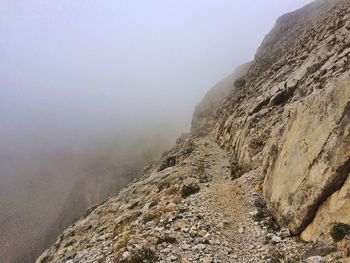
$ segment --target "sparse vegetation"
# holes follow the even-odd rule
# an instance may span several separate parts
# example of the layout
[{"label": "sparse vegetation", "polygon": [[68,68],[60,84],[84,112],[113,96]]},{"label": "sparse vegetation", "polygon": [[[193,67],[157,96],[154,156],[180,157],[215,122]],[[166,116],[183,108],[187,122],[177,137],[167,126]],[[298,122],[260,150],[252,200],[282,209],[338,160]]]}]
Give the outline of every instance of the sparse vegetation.
[{"label": "sparse vegetation", "polygon": [[281,259],[277,258],[271,258],[270,262],[273,263],[282,263]]},{"label": "sparse vegetation", "polygon": [[146,223],[152,221],[157,218],[158,218],[158,215],[154,214],[148,214],[143,217],[143,222]]},{"label": "sparse vegetation", "polygon": [[190,209],[182,207],[181,207],[179,208],[178,209],[178,213],[183,213],[188,211]]},{"label": "sparse vegetation", "polygon": [[324,248],[321,252],[322,252],[322,256],[326,256],[334,252],[336,252],[336,248],[334,247],[326,247],[328,248]]},{"label": "sparse vegetation", "polygon": [[271,260],[270,258],[270,262],[275,263],[280,263],[285,262],[285,255],[278,251],[275,251],[272,255]]},{"label": "sparse vegetation", "polygon": [[258,212],[253,216],[253,220],[257,222],[262,222],[263,220],[263,223],[267,228],[270,231],[276,231],[280,230],[280,227],[275,219],[271,216],[270,216],[266,207],[260,207],[258,206],[257,208]]},{"label": "sparse vegetation", "polygon": [[264,244],[270,244],[271,240],[271,237],[269,236],[265,236]]},{"label": "sparse vegetation", "polygon": [[197,164],[196,170],[197,174],[203,174],[205,171],[205,165],[204,160],[200,160]]},{"label": "sparse vegetation", "polygon": [[170,187],[170,183],[166,181],[161,182],[158,186],[158,192],[161,192],[162,190]]},{"label": "sparse vegetation", "polygon": [[253,219],[257,222],[259,222],[265,219],[268,215],[267,211],[266,210],[266,209],[259,208],[258,211],[258,213],[253,216]]},{"label": "sparse vegetation", "polygon": [[173,244],[177,242],[176,238],[173,237],[168,235],[166,235],[162,237],[159,237],[157,243],[159,244],[166,243]]},{"label": "sparse vegetation", "polygon": [[46,255],[41,259],[42,260],[38,263],[46,263],[51,261],[52,259],[50,256]]},{"label": "sparse vegetation", "polygon": [[209,178],[207,174],[203,174],[199,175],[199,182],[201,183],[205,183],[209,182]]},{"label": "sparse vegetation", "polygon": [[169,156],[160,166],[158,170],[158,171],[162,171],[165,170],[165,169],[176,165],[177,161],[177,157],[175,156]]},{"label": "sparse vegetation", "polygon": [[232,161],[231,164],[231,179],[233,180],[237,179],[242,176],[242,172],[238,165],[237,161]]},{"label": "sparse vegetation", "polygon": [[246,80],[244,78],[240,78],[238,79],[234,82],[234,86],[237,88],[241,88],[245,86],[246,84]]},{"label": "sparse vegetation", "polygon": [[278,224],[274,218],[273,217],[269,217],[269,218],[267,222],[267,229],[271,231],[278,231],[280,228]]},{"label": "sparse vegetation", "polygon": [[76,241],[73,239],[71,240],[69,240],[64,246],[64,247],[68,247],[73,245]]},{"label": "sparse vegetation", "polygon": [[116,262],[123,263],[153,263],[157,261],[157,257],[154,251],[149,248],[144,247],[138,250],[135,250],[131,252],[131,256],[127,259],[123,259]]},{"label": "sparse vegetation", "polygon": [[98,263],[102,263],[106,261],[106,257],[105,256],[103,257],[98,259],[97,262]]},{"label": "sparse vegetation", "polygon": [[184,198],[186,198],[191,195],[199,192],[200,191],[200,187],[198,185],[194,184],[190,185],[184,185],[182,188],[181,196]]},{"label": "sparse vegetation", "polygon": [[342,223],[335,223],[331,229],[330,233],[332,237],[335,242],[338,242],[342,240],[348,235],[350,234],[350,225]]},{"label": "sparse vegetation", "polygon": [[208,163],[206,166],[204,158],[202,159],[197,162],[195,171],[199,178],[199,180],[201,183],[205,183],[209,181],[209,177],[208,176],[205,172],[206,168],[210,168],[209,167]]},{"label": "sparse vegetation", "polygon": [[170,222],[166,220],[167,221],[162,222],[162,226],[166,229],[170,229],[171,227],[171,222]]}]

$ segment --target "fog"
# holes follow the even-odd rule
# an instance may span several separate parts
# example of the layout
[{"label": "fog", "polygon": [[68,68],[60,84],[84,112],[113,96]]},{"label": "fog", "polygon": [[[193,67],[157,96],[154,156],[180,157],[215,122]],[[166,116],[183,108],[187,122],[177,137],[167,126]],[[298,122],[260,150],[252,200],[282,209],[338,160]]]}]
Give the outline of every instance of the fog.
[{"label": "fog", "polygon": [[[193,109],[210,87],[232,72],[235,67],[252,59],[258,46],[274,24],[278,16],[307,4],[308,0],[242,0],[232,1],[224,0],[210,1],[178,0],[174,1],[154,0],[148,1],[118,0],[61,0],[57,1],[37,0],[1,0],[0,5],[0,222],[2,226],[0,240],[0,262],[29,262],[54,240],[58,234],[88,207],[101,201],[124,185],[141,172],[143,166],[169,148],[181,133],[189,131]],[[92,192],[74,213],[67,205],[81,200],[81,193],[76,193],[76,187],[83,184],[89,185],[81,191]],[[97,188],[102,189],[96,194],[93,189]]]}]

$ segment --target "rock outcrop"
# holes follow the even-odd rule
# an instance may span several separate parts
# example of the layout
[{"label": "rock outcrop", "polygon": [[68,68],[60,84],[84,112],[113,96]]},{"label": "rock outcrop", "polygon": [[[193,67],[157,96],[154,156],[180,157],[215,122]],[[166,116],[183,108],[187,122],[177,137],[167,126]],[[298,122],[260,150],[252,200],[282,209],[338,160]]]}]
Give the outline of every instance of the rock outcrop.
[{"label": "rock outcrop", "polygon": [[[144,175],[69,228],[59,238],[56,243],[39,258],[37,262],[167,262],[301,262],[331,262],[342,257],[349,259],[350,241],[346,238],[336,246],[329,242],[331,228],[337,223],[350,224],[350,4],[348,0],[319,0],[299,10],[282,16],[260,46],[254,60],[237,71],[214,87],[196,109],[192,124],[192,133],[179,139],[176,146],[162,157],[160,161],[146,168]],[[300,236],[307,241],[327,241],[323,247],[300,243],[294,236]],[[342,252],[331,253],[337,246]]]}]

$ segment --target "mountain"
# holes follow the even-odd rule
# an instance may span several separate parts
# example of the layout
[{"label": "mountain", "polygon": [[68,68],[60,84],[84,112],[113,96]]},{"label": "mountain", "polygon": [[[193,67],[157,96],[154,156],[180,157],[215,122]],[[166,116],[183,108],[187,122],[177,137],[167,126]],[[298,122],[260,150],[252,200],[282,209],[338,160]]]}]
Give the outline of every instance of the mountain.
[{"label": "mountain", "polygon": [[191,134],[186,134],[179,138],[173,149],[163,155],[158,162],[146,168],[144,174],[136,179],[122,190],[72,225],[58,238],[55,244],[41,255],[36,262],[183,262],[349,262],[350,246],[350,84],[350,2],[346,0],[319,0],[279,18],[273,29],[265,38],[258,50],[253,61],[243,66],[212,89],[194,112]]}]

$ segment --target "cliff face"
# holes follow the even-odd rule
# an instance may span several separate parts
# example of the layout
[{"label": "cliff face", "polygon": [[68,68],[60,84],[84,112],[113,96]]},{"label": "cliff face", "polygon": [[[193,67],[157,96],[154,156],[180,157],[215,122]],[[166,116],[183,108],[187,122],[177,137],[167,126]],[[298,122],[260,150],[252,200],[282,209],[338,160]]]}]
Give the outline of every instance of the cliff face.
[{"label": "cliff face", "polygon": [[[299,235],[306,241],[328,240],[331,227],[336,223],[350,224],[350,50],[350,2],[346,0],[324,1],[315,2],[299,10],[282,16],[260,46],[253,62],[240,67],[237,71],[214,87],[195,110],[192,126],[192,134],[181,137],[174,148],[163,156],[161,160],[146,169],[144,175],[66,230],[52,247],[39,258],[37,262],[143,262],[242,262],[268,262],[282,258],[299,262],[310,255],[307,245],[290,236]],[[327,256],[329,263],[336,258],[350,256],[350,242],[345,239],[343,255]],[[306,262],[321,262],[313,258]],[[275,225],[274,218],[278,223],[281,229]],[[267,211],[275,218],[268,217]]]},{"label": "cliff face", "polygon": [[269,210],[282,226],[286,226],[295,234],[303,233],[302,237],[307,240],[316,240],[328,233],[331,225],[336,222],[350,223],[349,211],[348,182],[350,163],[349,119],[350,115],[350,80],[349,76],[350,64],[350,1],[339,0],[337,1],[317,1],[304,8],[281,17],[270,34],[266,36],[248,72],[243,78],[243,85],[237,86],[219,110],[221,115],[215,129],[211,132],[225,149],[229,150],[244,170],[258,169],[264,181],[264,194]]}]

